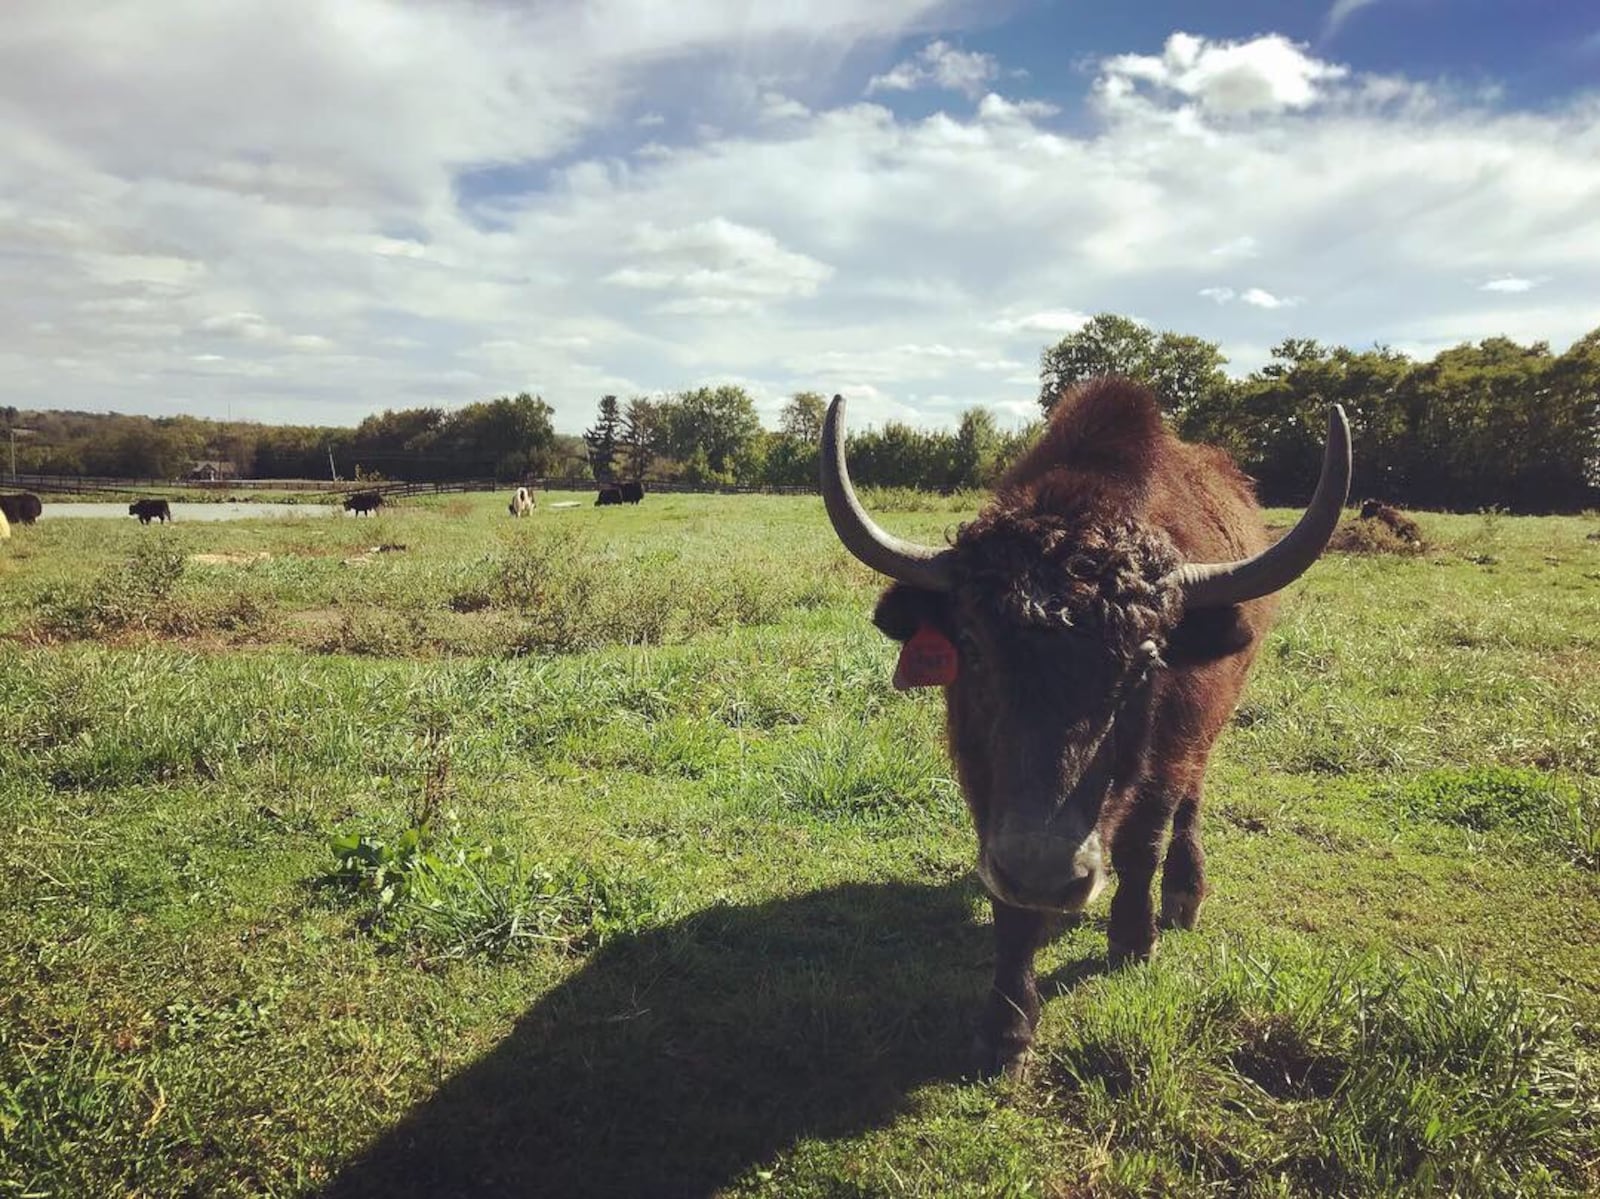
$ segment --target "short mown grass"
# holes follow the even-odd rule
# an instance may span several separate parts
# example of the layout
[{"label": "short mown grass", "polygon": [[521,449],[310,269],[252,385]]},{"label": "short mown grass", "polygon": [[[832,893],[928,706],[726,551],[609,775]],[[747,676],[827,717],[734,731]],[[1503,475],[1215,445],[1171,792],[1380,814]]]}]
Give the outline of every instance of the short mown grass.
[{"label": "short mown grass", "polygon": [[[1151,967],[1104,973],[1104,901],[1040,954],[1045,1013],[1032,1071],[1020,1082],[971,1081],[964,1052],[989,982],[988,909],[970,873],[974,838],[941,745],[939,697],[891,689],[894,650],[867,621],[879,583],[838,549],[814,499],[651,496],[638,509],[550,508],[513,523],[499,495],[414,502],[377,518],[172,525],[45,519],[0,546],[0,1193],[48,1195],[1508,1195],[1600,1193],[1600,886],[1595,779],[1600,776],[1600,551],[1590,519],[1421,515],[1422,553],[1334,552],[1294,586],[1212,768],[1205,825],[1213,892],[1198,932],[1169,934]],[[978,499],[876,496],[894,531],[938,541]]]}]

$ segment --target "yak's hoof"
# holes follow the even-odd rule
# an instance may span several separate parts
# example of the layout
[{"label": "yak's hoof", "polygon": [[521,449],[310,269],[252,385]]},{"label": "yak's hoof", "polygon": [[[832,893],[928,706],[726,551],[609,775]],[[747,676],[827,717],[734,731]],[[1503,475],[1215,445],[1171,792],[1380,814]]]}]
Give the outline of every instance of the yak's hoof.
[{"label": "yak's hoof", "polygon": [[1146,963],[1154,956],[1156,949],[1155,939],[1143,945],[1128,944],[1112,940],[1108,942],[1107,959],[1108,965],[1112,970]]},{"label": "yak's hoof", "polygon": [[1013,1037],[1002,1037],[997,1040],[981,1033],[976,1039],[973,1046],[972,1075],[978,1079],[989,1080],[1002,1076],[1013,1081],[1019,1080],[1025,1075],[1031,1056],[1031,1041],[1023,1041]]},{"label": "yak's hoof", "polygon": [[1162,890],[1162,904],[1159,922],[1161,929],[1171,929],[1192,930],[1196,927],[1202,898],[1202,894],[1197,892]]}]

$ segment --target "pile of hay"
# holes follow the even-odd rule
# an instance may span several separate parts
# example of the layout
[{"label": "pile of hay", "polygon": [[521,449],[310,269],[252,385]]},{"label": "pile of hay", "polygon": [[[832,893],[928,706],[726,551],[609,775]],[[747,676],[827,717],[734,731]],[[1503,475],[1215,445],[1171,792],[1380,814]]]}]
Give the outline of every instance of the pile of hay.
[{"label": "pile of hay", "polygon": [[1430,547],[1420,534],[1409,538],[1382,521],[1357,517],[1345,520],[1334,533],[1328,544],[1328,550],[1350,554],[1415,556],[1426,552]]}]

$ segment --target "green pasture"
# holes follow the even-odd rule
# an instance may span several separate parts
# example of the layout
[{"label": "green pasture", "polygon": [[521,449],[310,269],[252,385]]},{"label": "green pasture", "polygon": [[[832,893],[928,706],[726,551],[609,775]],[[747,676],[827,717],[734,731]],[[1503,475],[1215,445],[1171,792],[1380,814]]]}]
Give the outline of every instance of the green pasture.
[{"label": "green pasture", "polygon": [[[965,1078],[970,1033],[989,980],[988,910],[970,870],[975,841],[942,751],[938,695],[891,689],[894,650],[867,621],[879,583],[839,549],[814,498],[650,496],[638,507],[594,509],[591,495],[541,495],[533,517],[512,521],[499,494],[418,499],[378,516],[156,525],[49,517],[0,544],[0,1196],[604,1196],[1579,1195],[1600,1193],[1600,547],[1600,517],[1422,516],[1424,553],[1352,535],[1294,586],[1213,766],[1204,823],[1212,894],[1196,932],[1167,934],[1151,966],[1106,972],[1103,899],[1040,955],[1045,1008],[1034,1063],[1019,1082]],[[871,499],[893,531],[936,540],[979,500],[885,494]]]}]

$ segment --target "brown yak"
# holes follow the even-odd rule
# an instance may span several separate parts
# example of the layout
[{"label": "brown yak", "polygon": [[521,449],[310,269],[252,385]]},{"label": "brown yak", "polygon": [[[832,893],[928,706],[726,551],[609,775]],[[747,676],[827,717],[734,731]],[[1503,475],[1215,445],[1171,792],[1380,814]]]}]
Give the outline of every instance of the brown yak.
[{"label": "brown yak", "polygon": [[1351,479],[1350,437],[1341,407],[1332,407],[1321,478],[1310,506],[1294,529],[1270,546],[1249,479],[1218,448],[1184,443],[1167,430],[1151,392],[1127,381],[1107,378],[1062,396],[1041,439],[1002,477],[991,504],[939,549],[887,535],[863,510],[849,481],[844,452],[843,397],[834,396],[822,432],[822,491],[830,521],[847,550],[894,582],[880,598],[873,621],[903,645],[895,686],[943,685],[947,743],[978,834],[977,873],[992,897],[996,946],[995,979],[975,1045],[981,1072],[1020,1070],[1040,1012],[1032,965],[1051,914],[1082,909],[1106,883],[1105,845],[1118,880],[1108,919],[1111,963],[1148,959],[1158,936],[1150,889],[1169,825],[1173,830],[1162,873],[1160,927],[1193,928],[1206,890],[1198,820],[1207,756],[1232,711],[1275,610],[1277,592],[1312,565],[1338,523]]}]

